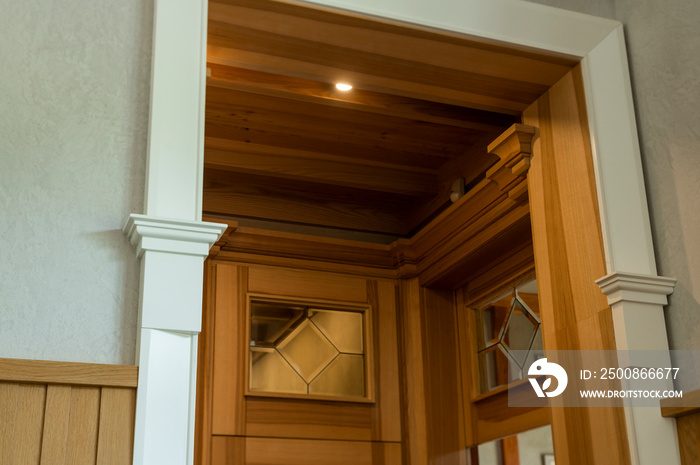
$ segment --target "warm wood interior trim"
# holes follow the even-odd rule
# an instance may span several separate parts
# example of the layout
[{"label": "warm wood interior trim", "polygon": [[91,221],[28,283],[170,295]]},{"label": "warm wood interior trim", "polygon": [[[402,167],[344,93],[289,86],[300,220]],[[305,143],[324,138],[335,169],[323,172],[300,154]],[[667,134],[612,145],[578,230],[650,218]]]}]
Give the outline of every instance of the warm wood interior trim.
[{"label": "warm wood interior trim", "polygon": [[67,384],[78,386],[92,386],[136,388],[138,383],[138,366],[112,365],[34,360],[0,358],[0,381],[27,383]]},{"label": "warm wood interior trim", "polygon": [[[388,245],[242,227],[231,221],[227,232],[211,251],[210,259],[249,264],[285,266],[386,278],[411,278],[419,275],[421,285],[456,289],[481,276],[490,275],[492,280],[512,271],[514,267],[524,274],[532,261],[532,240],[529,220],[530,216],[525,178],[536,130],[530,126],[516,124],[506,131],[491,147],[491,151],[499,160],[487,173],[487,177],[410,239],[400,239]],[[499,261],[494,261],[493,256],[504,257]]]},{"label": "warm wood interior trim", "polygon": [[688,392],[684,392],[682,398],[669,398],[660,400],[661,415],[664,417],[669,417],[678,418],[688,415],[700,413],[700,389]]}]

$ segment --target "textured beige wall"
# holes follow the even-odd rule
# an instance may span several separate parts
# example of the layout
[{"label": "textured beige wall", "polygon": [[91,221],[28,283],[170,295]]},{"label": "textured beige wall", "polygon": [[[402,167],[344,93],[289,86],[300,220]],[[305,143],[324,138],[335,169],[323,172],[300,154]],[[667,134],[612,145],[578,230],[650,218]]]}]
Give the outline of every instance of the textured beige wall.
[{"label": "textured beige wall", "polygon": [[678,350],[700,349],[700,46],[700,0],[534,0],[539,3],[619,20],[624,24],[628,50],[646,184],[659,274],[678,278],[678,283],[665,312],[671,347]]},{"label": "textured beige wall", "polygon": [[149,0],[0,0],[0,357],[134,364],[138,291],[138,270],[134,255],[120,231],[129,213],[142,211],[147,134],[153,1]]}]

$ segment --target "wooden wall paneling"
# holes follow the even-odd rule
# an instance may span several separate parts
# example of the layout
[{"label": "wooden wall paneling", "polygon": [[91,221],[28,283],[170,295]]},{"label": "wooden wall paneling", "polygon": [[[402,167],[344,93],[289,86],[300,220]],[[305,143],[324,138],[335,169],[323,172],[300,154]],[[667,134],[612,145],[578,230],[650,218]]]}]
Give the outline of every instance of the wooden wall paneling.
[{"label": "wooden wall paneling", "polygon": [[[45,412],[41,450],[41,465],[90,465],[95,464],[98,439],[98,420],[100,416],[100,388],[92,387],[75,387],[60,385],[48,385],[47,390]],[[129,451],[132,439],[128,438],[119,445],[126,447]],[[127,431],[133,427],[126,426]],[[127,388],[126,392],[133,391]]]},{"label": "wooden wall paneling", "polygon": [[372,442],[372,465],[402,465],[402,451],[401,444],[393,442],[385,443],[387,442]]},{"label": "wooden wall paneling", "polygon": [[[606,274],[600,227],[580,66],[577,66],[523,113],[523,122],[540,128],[540,137],[535,143],[528,179],[544,345],[545,349],[596,350],[615,350],[611,313],[604,296],[594,281]],[[557,463],[578,464],[631,463],[623,409],[598,409],[594,412],[588,409],[556,408],[552,410],[552,427]]]},{"label": "wooden wall paneling", "polygon": [[272,398],[261,398],[250,397],[245,400],[246,410],[246,435],[251,436],[257,436],[287,438],[325,439],[367,441],[372,439],[372,418],[371,405],[354,403],[299,400]]},{"label": "wooden wall paneling", "polygon": [[212,442],[211,461],[206,465],[246,465],[246,438],[238,436],[215,436],[211,438]]},{"label": "wooden wall paneling", "polygon": [[431,460],[435,465],[463,465],[467,464],[465,433],[465,420],[461,406],[462,400],[462,393],[460,381],[457,336],[455,329],[456,321],[454,291],[422,288],[421,310],[426,352],[425,361],[426,395],[429,448]]},{"label": "wooden wall paneling", "polygon": [[40,461],[46,397],[46,385],[19,384],[0,382],[0,419],[0,446],[0,458],[3,464],[19,464],[38,465]]},{"label": "wooden wall paneling", "polygon": [[251,267],[249,273],[249,292],[254,293],[262,293],[308,299],[325,300],[333,300],[343,302],[367,302],[367,288],[366,279],[338,274],[269,267]]},{"label": "wooden wall paneling", "polygon": [[16,422],[18,393],[19,389],[19,385],[15,383],[0,383],[0,464],[4,465],[13,463],[14,447],[14,430]]},{"label": "wooden wall paneling", "polygon": [[[7,367],[6,371],[0,371],[0,464],[18,464],[123,465],[130,464],[132,459],[136,390],[130,386],[137,375],[137,368],[117,366],[82,364],[63,362],[0,359],[0,365]],[[106,381],[116,386],[98,386],[100,381]],[[36,374],[41,367],[48,367],[44,374]],[[43,383],[36,383],[37,376],[43,379]],[[20,382],[6,382],[5,377]],[[22,374],[26,374],[26,380],[21,380]],[[67,384],[72,379],[76,384]]]},{"label": "wooden wall paneling", "polygon": [[397,317],[398,290],[396,281],[376,280],[370,280],[367,284],[369,302],[372,308],[374,335],[374,363],[376,389],[375,396],[376,402],[372,409],[372,440],[386,442],[401,442],[401,395],[399,382],[400,376],[398,348]]},{"label": "wooden wall paneling", "polygon": [[427,405],[424,358],[424,339],[421,312],[421,288],[417,278],[400,281],[400,286],[399,343],[402,365],[403,455],[406,465],[421,465],[429,463]]},{"label": "wooden wall paneling", "polygon": [[96,465],[128,465],[132,464],[136,397],[135,389],[114,388],[106,387],[102,389],[100,403],[100,412],[97,455]]},{"label": "wooden wall paneling", "polygon": [[247,369],[246,362],[247,358],[245,338],[246,332],[245,324],[246,294],[248,286],[248,268],[226,264],[217,264],[215,276],[214,347],[212,398],[213,405],[211,433],[215,435],[242,435],[246,434],[245,423],[245,374]]},{"label": "wooden wall paneling", "polygon": [[373,456],[372,443],[361,441],[333,441],[321,440],[264,438],[246,437],[246,465],[372,465]]},{"label": "wooden wall paneling", "polygon": [[67,444],[68,425],[70,418],[71,390],[71,386],[65,386],[49,385],[47,388],[44,427],[42,442],[42,450],[41,465],[48,465],[61,464],[65,463]]},{"label": "wooden wall paneling", "polygon": [[[98,443],[98,429],[101,410],[100,406],[101,396],[101,389],[96,387],[81,387],[73,386],[71,390],[71,394],[65,462],[66,465],[91,465],[95,463]],[[128,400],[120,408],[127,410],[130,404],[135,410],[135,401]],[[134,440],[128,438],[121,445],[129,449]],[[124,427],[127,431],[131,429],[131,425],[124,424]]]}]

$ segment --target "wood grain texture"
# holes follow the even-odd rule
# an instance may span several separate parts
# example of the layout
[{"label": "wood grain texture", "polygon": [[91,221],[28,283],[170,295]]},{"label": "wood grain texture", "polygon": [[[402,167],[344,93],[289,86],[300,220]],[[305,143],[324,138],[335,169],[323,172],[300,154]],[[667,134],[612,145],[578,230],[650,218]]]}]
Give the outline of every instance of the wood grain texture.
[{"label": "wood grain texture", "polygon": [[[319,75],[320,63],[330,69],[340,69],[364,77],[361,81],[378,85],[382,78],[395,80],[400,91],[415,93],[420,84],[428,86],[436,81],[431,75],[444,82],[443,87],[455,89],[472,89],[473,99],[469,104],[514,109],[516,102],[536,98],[537,90],[543,91],[567,71],[571,62],[526,52],[514,52],[504,47],[494,47],[466,39],[459,40],[446,34],[432,33],[410,27],[393,25],[385,21],[373,21],[351,15],[300,7],[282,9],[271,2],[256,2],[228,1],[213,4],[210,9],[209,43],[217,48],[210,49],[210,56],[227,57],[226,48],[242,51],[273,54],[277,58],[309,63],[305,69],[307,75]],[[259,40],[262,35],[268,40],[264,44]],[[314,54],[304,53],[313,46]],[[453,96],[453,100],[466,102]],[[451,95],[447,90],[442,95]]]},{"label": "wood grain texture", "polygon": [[214,355],[212,369],[212,393],[211,432],[215,435],[245,435],[245,410],[244,395],[246,388],[245,384],[246,354],[245,302],[248,285],[248,269],[227,264],[225,265],[216,265],[214,315]]},{"label": "wood grain texture", "polygon": [[425,356],[426,400],[429,450],[432,463],[439,465],[462,465],[467,463],[465,435],[465,418],[463,417],[461,380],[459,374],[460,365],[458,359],[454,291],[423,288],[421,302],[423,320],[422,325],[425,332]]},{"label": "wood grain texture", "polygon": [[42,443],[42,448],[41,465],[47,465],[64,464],[66,457],[68,430],[68,425],[70,420],[71,386],[63,386],[49,385],[47,388],[44,427]]},{"label": "wood grain texture", "polygon": [[[460,177],[471,185],[494,161],[485,149],[487,143],[518,119],[519,114],[569,70],[577,60],[488,44],[464,37],[308,5],[294,5],[268,0],[219,0],[210,3],[208,31],[208,66],[210,74],[207,84],[204,209],[206,213],[409,236],[449,206],[449,186]],[[355,84],[352,92],[342,93],[332,85],[342,79]]]},{"label": "wood grain texture", "polygon": [[288,438],[327,439],[365,441],[372,440],[372,405],[344,403],[335,403],[320,401],[251,398],[246,399],[246,434],[250,436],[258,436]]},{"label": "wood grain texture", "polygon": [[136,391],[131,389],[104,387],[102,391],[100,403],[100,412],[97,457],[96,465],[131,465],[133,456],[134,425],[135,417]]},{"label": "wood grain texture", "polygon": [[212,443],[211,462],[202,462],[210,465],[246,465],[246,437],[219,436],[215,436],[211,438]]},{"label": "wood grain texture", "polygon": [[245,442],[246,464],[253,465],[373,465],[372,443],[359,441],[335,441],[263,438],[248,437]]},{"label": "wood grain texture", "polygon": [[428,463],[429,457],[426,380],[424,353],[425,337],[423,333],[422,322],[421,290],[417,277],[409,280],[402,280],[400,285],[399,344],[401,359],[402,374],[403,450],[404,459],[408,465],[416,465]]},{"label": "wood grain texture", "polygon": [[400,377],[397,324],[398,296],[398,290],[396,282],[383,280],[379,281],[367,281],[367,289],[369,302],[373,310],[374,345],[375,349],[374,358],[374,365],[376,385],[376,403],[372,409],[372,440],[384,442],[401,442],[401,402],[399,381]]},{"label": "wood grain texture", "polygon": [[209,63],[208,67],[210,75],[207,81],[208,86],[217,87],[286,98],[299,101],[321,103],[335,107],[352,109],[374,114],[404,118],[416,121],[422,121],[470,129],[483,130],[507,126],[513,122],[513,117],[503,114],[443,104],[439,105],[434,102],[356,88],[353,92],[340,92],[327,83],[314,80],[288,76],[280,76],[275,74],[241,68],[236,68]]},{"label": "wood grain texture", "polygon": [[0,416],[3,420],[0,424],[0,446],[0,457],[3,464],[16,464],[39,465],[41,456],[43,427],[46,398],[46,386],[39,385],[7,383],[1,382],[0,387],[0,392],[3,396],[0,401]]},{"label": "wood grain texture", "polygon": [[677,418],[687,415],[696,414],[700,414],[700,390],[693,390],[695,391],[684,392],[682,398],[668,398],[660,400],[661,414],[664,417],[673,417]]},{"label": "wood grain texture", "polygon": [[[81,381],[79,385],[56,384],[16,383],[0,382],[0,464],[6,465],[33,464],[84,465],[107,464],[127,465],[131,463],[132,457],[136,390],[131,388],[97,387],[94,383]],[[45,362],[54,363],[60,366],[61,362]]]},{"label": "wood grain texture", "polygon": [[[98,438],[98,431],[100,412],[101,389],[96,387],[82,387],[72,386],[71,394],[65,461],[65,465],[94,465],[97,454]],[[130,406],[135,409],[135,402],[128,398],[120,408],[127,410]],[[133,438],[121,444],[126,448],[130,448],[133,441]],[[127,430],[134,428],[130,425],[124,425]]]},{"label": "wood grain texture", "polygon": [[[610,309],[595,280],[606,274],[588,128],[580,67],[576,67],[523,113],[523,123],[539,127],[541,136],[535,143],[528,180],[543,337],[545,349],[594,350],[614,350],[615,346]],[[552,427],[557,463],[578,464],[631,463],[622,409],[595,410],[566,408],[555,408],[552,413]]]},{"label": "wood grain texture", "polygon": [[11,381],[92,386],[136,387],[138,379],[138,366],[111,365],[35,360],[12,359],[0,358],[0,381]]},{"label": "wood grain texture", "polygon": [[677,418],[677,423],[678,439],[682,465],[690,465],[700,463],[700,414],[692,414]]},{"label": "wood grain texture", "polygon": [[367,296],[366,279],[330,273],[322,273],[309,271],[268,267],[251,267],[249,273],[249,293],[261,293],[309,299],[332,300],[343,302],[352,302],[367,303]]}]

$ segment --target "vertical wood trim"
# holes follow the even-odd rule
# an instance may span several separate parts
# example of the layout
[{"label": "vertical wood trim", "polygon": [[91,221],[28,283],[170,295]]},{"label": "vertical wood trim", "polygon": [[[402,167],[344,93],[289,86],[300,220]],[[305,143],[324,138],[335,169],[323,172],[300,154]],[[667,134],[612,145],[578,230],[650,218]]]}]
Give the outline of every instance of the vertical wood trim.
[{"label": "vertical wood trim", "polygon": [[245,375],[247,368],[247,356],[245,344],[246,294],[248,287],[248,277],[247,268],[217,263],[215,276],[214,341],[215,353],[213,363],[213,401],[216,406],[212,413],[212,423],[211,432],[215,435],[245,435]]},{"label": "vertical wood trim", "polygon": [[401,404],[399,380],[397,325],[397,287],[394,281],[368,281],[368,300],[371,306],[374,323],[375,373],[374,378],[377,388],[375,395],[376,403],[372,411],[372,437],[373,441],[396,442],[401,442]]},{"label": "vertical wood trim", "polygon": [[12,465],[14,462],[13,457],[16,444],[14,439],[16,420],[18,412],[18,406],[19,388],[18,384],[12,383],[0,383],[0,465]]},{"label": "vertical wood trim", "polygon": [[428,463],[428,456],[426,405],[426,392],[425,388],[423,350],[424,340],[422,331],[420,286],[417,278],[401,281],[401,298],[399,328],[401,336],[400,345],[403,362],[403,417],[404,431],[403,435],[404,457],[408,465],[422,465]]},{"label": "vertical wood trim", "polygon": [[18,397],[14,439],[15,449],[14,459],[16,464],[40,464],[41,448],[43,432],[44,416],[46,405],[46,386],[42,385],[29,385],[20,387]]},{"label": "vertical wood trim", "polygon": [[99,426],[97,456],[97,465],[131,465],[132,461],[134,434],[136,391],[132,389],[112,388],[103,388],[101,394]]},{"label": "vertical wood trim", "polygon": [[426,394],[429,454],[434,465],[457,465],[466,463],[466,446],[464,438],[464,419],[461,404],[461,385],[459,372],[458,346],[455,329],[456,323],[454,291],[422,288],[421,306],[425,341],[424,374],[426,381]]},{"label": "vertical wood trim", "polygon": [[214,291],[216,279],[216,266],[209,259],[204,262],[204,277],[202,329],[198,339],[198,352],[195,427],[195,441],[194,464],[199,465],[209,464],[211,460],[212,395],[214,348],[214,306],[215,302]]},{"label": "vertical wood trim", "polygon": [[682,465],[694,465],[700,463],[700,414],[691,414],[676,419],[681,460]]},{"label": "vertical wood trim", "polygon": [[499,442],[501,442],[502,460],[503,465],[520,465],[519,451],[518,442],[518,437],[519,436],[515,435],[504,438]]},{"label": "vertical wood trim", "polygon": [[42,443],[41,465],[61,465],[65,463],[67,447],[69,419],[70,419],[71,395],[71,386],[48,385],[46,395],[46,403],[44,421],[44,429]]},{"label": "vertical wood trim", "polygon": [[100,413],[100,388],[94,387],[75,387],[71,388],[71,394],[68,427],[67,448],[65,458],[65,465],[93,465],[96,461],[99,413]]},{"label": "vertical wood trim", "polygon": [[[570,350],[615,350],[611,311],[594,281],[605,274],[605,264],[594,179],[580,64],[523,113],[523,123],[539,127],[541,136],[535,143],[528,178],[532,226],[544,345],[545,349]],[[627,464],[631,462],[623,409],[596,409],[554,408],[552,412],[552,425],[557,463],[561,465],[618,463]]]}]

